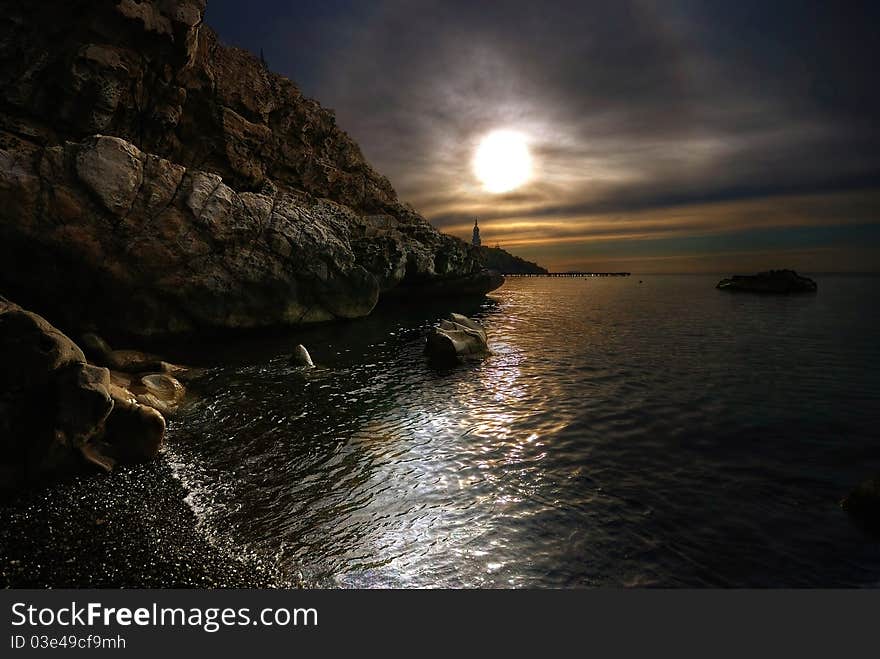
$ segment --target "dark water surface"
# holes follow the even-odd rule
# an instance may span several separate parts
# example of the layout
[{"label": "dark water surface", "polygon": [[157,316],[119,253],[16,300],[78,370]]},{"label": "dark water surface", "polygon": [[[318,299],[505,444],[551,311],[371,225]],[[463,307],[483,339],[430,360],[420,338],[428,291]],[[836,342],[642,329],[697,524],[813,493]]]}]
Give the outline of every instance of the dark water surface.
[{"label": "dark water surface", "polygon": [[[316,586],[567,587],[596,586],[860,586],[880,584],[880,543],[864,535],[838,507],[838,500],[857,483],[880,470],[880,311],[874,302],[878,278],[819,276],[819,294],[801,297],[763,297],[715,291],[713,276],[635,276],[603,279],[512,279],[476,308],[457,307],[487,324],[493,356],[446,371],[432,370],[422,355],[425,330],[446,311],[438,308],[386,311],[366,320],[314,330],[300,336],[204,347],[205,356],[217,364],[194,387],[202,399],[173,424],[168,454],[206,533],[222,543],[279,560],[284,571]],[[289,366],[286,357],[298,339],[307,344],[319,368],[306,372]]]}]

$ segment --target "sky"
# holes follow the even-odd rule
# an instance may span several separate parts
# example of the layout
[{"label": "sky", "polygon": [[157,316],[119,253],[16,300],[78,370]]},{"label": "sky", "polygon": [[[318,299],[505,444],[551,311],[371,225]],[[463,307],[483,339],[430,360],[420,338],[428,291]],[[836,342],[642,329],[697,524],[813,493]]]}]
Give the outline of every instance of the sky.
[{"label": "sky", "polygon": [[[291,78],[305,93],[336,112],[337,123],[358,142],[370,163],[389,178],[400,196],[442,230],[469,240],[474,217],[479,217],[484,244],[499,246],[554,270],[733,273],[785,266],[808,272],[880,271],[880,91],[876,70],[880,57],[880,2],[630,0],[527,1],[353,0],[249,1],[209,0],[206,19],[224,43],[263,53],[271,69]],[[485,191],[472,166],[476,149],[486,134],[499,129],[518,132],[525,139],[532,157],[532,178],[525,184],[502,195]]]}]

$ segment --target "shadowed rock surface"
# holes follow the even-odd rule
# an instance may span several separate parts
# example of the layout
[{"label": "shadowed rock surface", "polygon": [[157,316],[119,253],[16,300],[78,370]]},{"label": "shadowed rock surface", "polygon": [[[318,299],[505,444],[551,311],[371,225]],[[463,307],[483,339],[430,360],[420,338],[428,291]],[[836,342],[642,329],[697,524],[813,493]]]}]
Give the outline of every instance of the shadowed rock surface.
[{"label": "shadowed rock surface", "polygon": [[[0,490],[17,488],[28,483],[50,480],[84,471],[91,465],[109,471],[118,463],[134,463],[154,458],[161,447],[165,432],[165,418],[153,407],[141,404],[132,393],[112,383],[109,369],[89,364],[78,346],[41,317],[0,297],[0,456]],[[168,383],[151,380],[146,375],[145,391],[159,401],[168,398]]]},{"label": "shadowed rock surface", "polygon": [[0,2],[0,256],[0,287],[21,303],[41,311],[65,328],[141,337],[307,323],[368,315],[382,294],[396,288],[399,294],[481,294],[499,286],[504,279],[487,274],[473,250],[461,240],[439,233],[413,209],[400,203],[387,180],[372,170],[353,141],[336,125],[334,116],[246,51],[224,47],[202,22],[204,0],[131,0],[71,1],[49,0],[41,3]]},{"label": "shadowed rock surface", "polygon": [[734,292],[745,292],[775,294],[783,294],[817,292],[817,283],[809,278],[799,275],[794,270],[782,270],[772,270],[752,275],[738,275],[721,280],[715,287],[719,289]]}]

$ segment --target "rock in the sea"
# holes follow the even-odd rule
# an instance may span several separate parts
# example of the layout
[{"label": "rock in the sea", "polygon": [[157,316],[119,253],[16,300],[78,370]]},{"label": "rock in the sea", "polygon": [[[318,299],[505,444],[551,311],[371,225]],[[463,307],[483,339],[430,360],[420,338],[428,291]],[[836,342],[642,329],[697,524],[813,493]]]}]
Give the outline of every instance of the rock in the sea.
[{"label": "rock in the sea", "polygon": [[448,320],[443,320],[438,327],[432,328],[429,332],[426,339],[426,353],[430,359],[440,362],[451,362],[463,357],[478,357],[488,354],[489,350],[486,331],[479,323],[460,314],[452,313]]},{"label": "rock in the sea", "polygon": [[297,366],[301,366],[309,368],[314,368],[314,363],[307,349],[302,344],[298,344],[294,349],[290,359],[290,364]]},{"label": "rock in the sea", "polygon": [[336,125],[335,116],[244,50],[223,46],[203,21],[205,0],[149,0],[90,3],[44,0],[38,3],[7,3],[0,26],[0,267],[0,289],[39,308],[65,328],[87,331],[98,328],[109,336],[141,337],[301,324],[367,315],[384,294],[415,295],[482,294],[499,286],[504,279],[485,271],[476,253],[462,240],[438,233],[421,215],[399,201],[388,181],[372,169],[350,137]]},{"label": "rock in the sea", "polygon": [[133,378],[128,387],[138,403],[155,409],[166,417],[172,417],[176,414],[186,395],[186,388],[174,377],[166,373],[151,373],[137,378]]},{"label": "rock in the sea", "polygon": [[56,478],[79,472],[90,463],[109,470],[115,463],[145,459],[155,454],[164,437],[165,421],[158,411],[127,400],[130,393],[116,394],[108,369],[88,364],[82,350],[70,339],[41,317],[0,297],[0,489],[14,488],[28,483]]},{"label": "rock in the sea", "polygon": [[880,533],[880,475],[863,482],[844,498],[840,506],[855,519],[864,528],[874,533]]},{"label": "rock in the sea", "polygon": [[737,275],[721,280],[716,286],[719,290],[775,294],[783,294],[817,292],[817,283],[810,278],[798,275],[794,270],[782,270],[772,270],[752,275]]}]

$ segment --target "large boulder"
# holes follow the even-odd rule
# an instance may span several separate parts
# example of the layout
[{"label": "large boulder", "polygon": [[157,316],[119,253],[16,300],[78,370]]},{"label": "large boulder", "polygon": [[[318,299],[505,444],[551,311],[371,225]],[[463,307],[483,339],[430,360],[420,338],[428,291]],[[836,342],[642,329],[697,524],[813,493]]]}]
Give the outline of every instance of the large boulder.
[{"label": "large boulder", "polygon": [[0,297],[0,489],[9,489],[29,483],[58,478],[81,471],[90,464],[109,469],[117,462],[131,462],[154,456],[164,437],[165,423],[159,412],[135,402],[123,404],[128,396],[114,395],[109,369],[88,364],[82,351],[73,341],[41,317]]},{"label": "large boulder", "polygon": [[399,201],[389,182],[366,163],[357,145],[337,126],[332,112],[304,96],[289,80],[268,71],[259,59],[240,49],[224,47],[202,22],[205,0],[125,0],[100,2],[45,0],[39,3],[5,3],[0,29],[0,263],[0,287],[28,305],[38,307],[66,328],[140,337],[308,323],[367,315],[382,294],[482,294],[499,286],[503,279],[484,270],[475,251],[458,239],[438,233],[421,215]]},{"label": "large boulder", "polygon": [[489,351],[487,336],[485,329],[477,322],[460,314],[452,313],[448,320],[443,320],[438,326],[431,329],[426,338],[426,353],[430,359],[443,363],[453,362],[461,358],[473,358],[487,355]]},{"label": "large boulder", "polygon": [[737,275],[722,280],[716,285],[717,289],[733,292],[747,292],[765,294],[813,293],[817,291],[817,285],[814,280],[797,274],[794,270],[772,270],[752,275]]},{"label": "large boulder", "polygon": [[88,441],[109,413],[113,403],[99,391],[101,376],[86,368],[84,354],[68,337],[53,327],[42,317],[22,309],[4,298],[0,298],[0,466],[0,487],[12,487],[24,482],[70,470],[77,460],[77,445]]},{"label": "large boulder", "polygon": [[114,411],[108,418],[102,439],[106,446],[104,453],[112,457],[115,461],[123,463],[136,463],[148,461],[156,457],[162,445],[166,426],[165,419],[157,409],[140,403],[128,391],[111,385],[110,393],[114,402]]}]

